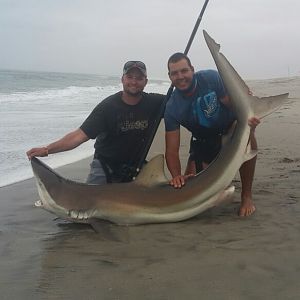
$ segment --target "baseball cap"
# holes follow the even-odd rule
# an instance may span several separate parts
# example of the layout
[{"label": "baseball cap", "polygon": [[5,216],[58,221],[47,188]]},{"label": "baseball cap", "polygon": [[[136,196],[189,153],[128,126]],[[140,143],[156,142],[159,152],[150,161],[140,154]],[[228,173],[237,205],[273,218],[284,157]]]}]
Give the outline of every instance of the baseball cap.
[{"label": "baseball cap", "polygon": [[143,62],[139,61],[129,61],[125,63],[123,69],[123,75],[127,74],[132,68],[137,68],[142,72],[144,76],[147,76],[146,66]]}]

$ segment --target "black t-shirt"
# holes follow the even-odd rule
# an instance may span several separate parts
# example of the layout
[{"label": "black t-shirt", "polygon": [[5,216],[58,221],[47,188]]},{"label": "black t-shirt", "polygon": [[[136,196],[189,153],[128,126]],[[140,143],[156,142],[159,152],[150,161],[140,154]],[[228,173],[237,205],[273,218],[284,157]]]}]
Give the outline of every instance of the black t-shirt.
[{"label": "black t-shirt", "polygon": [[141,101],[135,105],[128,105],[121,99],[122,91],[108,97],[98,104],[80,127],[90,139],[96,139],[95,146],[95,156],[103,160],[109,165],[114,166],[121,164],[127,164],[131,165],[139,159],[142,144],[152,126],[154,121],[158,116],[161,105],[165,97],[164,95],[151,93],[143,93]]}]

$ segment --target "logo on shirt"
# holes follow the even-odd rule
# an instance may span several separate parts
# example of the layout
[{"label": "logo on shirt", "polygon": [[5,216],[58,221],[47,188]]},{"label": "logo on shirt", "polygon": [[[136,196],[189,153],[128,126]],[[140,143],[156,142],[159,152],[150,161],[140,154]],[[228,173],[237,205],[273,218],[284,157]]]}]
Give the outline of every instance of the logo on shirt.
[{"label": "logo on shirt", "polygon": [[144,130],[148,128],[148,120],[144,120],[130,121],[126,120],[128,121],[125,121],[120,124],[120,128],[122,132],[126,132],[130,130]]},{"label": "logo on shirt", "polygon": [[218,102],[216,93],[213,91],[207,94],[202,97],[203,101],[201,101],[201,106],[206,118],[211,118],[217,111],[219,107],[219,102]]}]

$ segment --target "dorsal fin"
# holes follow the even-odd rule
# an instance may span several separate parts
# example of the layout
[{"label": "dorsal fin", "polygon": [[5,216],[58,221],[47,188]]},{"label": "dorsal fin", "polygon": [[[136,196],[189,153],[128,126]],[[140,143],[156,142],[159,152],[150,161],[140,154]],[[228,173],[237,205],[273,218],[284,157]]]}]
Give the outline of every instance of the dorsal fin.
[{"label": "dorsal fin", "polygon": [[143,168],[139,174],[134,182],[136,184],[148,187],[150,187],[158,184],[167,183],[167,179],[164,172],[164,155],[160,154],[151,159],[147,164],[145,164]]}]

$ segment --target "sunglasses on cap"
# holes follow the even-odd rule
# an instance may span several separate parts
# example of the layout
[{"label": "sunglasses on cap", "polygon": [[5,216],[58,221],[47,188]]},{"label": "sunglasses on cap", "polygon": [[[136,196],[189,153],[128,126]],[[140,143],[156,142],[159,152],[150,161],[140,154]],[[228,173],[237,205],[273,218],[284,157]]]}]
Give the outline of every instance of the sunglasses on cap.
[{"label": "sunglasses on cap", "polygon": [[147,76],[146,66],[143,62],[139,61],[129,61],[125,63],[123,69],[123,74],[127,74],[132,68],[136,68],[140,70],[143,74],[145,76]]}]

